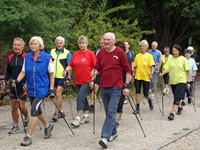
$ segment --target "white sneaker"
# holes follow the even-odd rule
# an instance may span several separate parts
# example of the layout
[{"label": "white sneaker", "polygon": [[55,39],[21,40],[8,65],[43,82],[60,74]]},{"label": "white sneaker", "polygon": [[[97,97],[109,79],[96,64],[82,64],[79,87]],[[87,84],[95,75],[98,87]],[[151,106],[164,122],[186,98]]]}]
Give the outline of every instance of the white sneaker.
[{"label": "white sneaker", "polygon": [[105,138],[101,138],[100,142],[99,140],[99,145],[103,146],[101,147],[103,148],[107,148],[107,146],[108,140]]},{"label": "white sneaker", "polygon": [[167,88],[164,88],[163,90],[163,94],[167,94]]},{"label": "white sneaker", "polygon": [[167,95],[168,95],[170,91],[169,87],[167,87]]},{"label": "white sneaker", "polygon": [[112,134],[109,140],[109,142],[111,142],[118,137],[118,134],[117,133],[113,135]]},{"label": "white sneaker", "polygon": [[80,121],[76,118],[72,121],[71,125],[77,127],[81,126],[80,125]]},{"label": "white sneaker", "polygon": [[89,123],[89,117],[86,118],[84,115],[81,119],[80,123],[82,123],[80,124]]},{"label": "white sneaker", "polygon": [[155,94],[151,94],[151,100],[154,100]]}]

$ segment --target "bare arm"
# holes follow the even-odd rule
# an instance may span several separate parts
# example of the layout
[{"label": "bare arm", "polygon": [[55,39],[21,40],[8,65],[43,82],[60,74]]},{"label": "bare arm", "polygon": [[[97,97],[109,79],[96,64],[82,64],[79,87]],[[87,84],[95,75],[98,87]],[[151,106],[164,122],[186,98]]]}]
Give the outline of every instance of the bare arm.
[{"label": "bare arm", "polygon": [[67,66],[62,74],[64,78],[65,76],[66,78],[66,74],[68,71],[68,77],[70,77],[72,72],[72,70],[73,68],[69,66]]},{"label": "bare arm", "polygon": [[20,81],[25,77],[25,72],[23,71],[22,70],[18,76],[17,81],[21,82]]},{"label": "bare arm", "polygon": [[50,73],[49,72],[50,80],[50,89],[53,90],[54,88],[54,72]]}]

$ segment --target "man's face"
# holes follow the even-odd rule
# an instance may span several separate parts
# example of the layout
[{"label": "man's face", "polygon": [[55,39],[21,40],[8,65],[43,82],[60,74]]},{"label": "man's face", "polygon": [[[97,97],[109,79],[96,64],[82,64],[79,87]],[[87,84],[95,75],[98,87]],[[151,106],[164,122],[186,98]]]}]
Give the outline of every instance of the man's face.
[{"label": "man's face", "polygon": [[22,51],[24,48],[22,41],[16,40],[13,42],[13,49],[15,54],[19,54],[18,55],[22,53]]},{"label": "man's face", "polygon": [[100,49],[103,49],[104,47],[104,40],[99,40],[99,45]]},{"label": "man's face", "polygon": [[64,42],[61,40],[56,40],[56,46],[58,50],[62,50],[64,45]]},{"label": "man's face", "polygon": [[157,48],[157,44],[156,43],[152,43],[152,45],[151,46],[153,51],[155,51]]},{"label": "man's face", "polygon": [[112,35],[108,33],[104,35],[104,47],[109,50],[110,49],[112,49],[113,45],[114,47],[115,40],[113,40]]},{"label": "man's face", "polygon": [[186,52],[185,55],[185,56],[188,60],[191,56],[191,53]]}]

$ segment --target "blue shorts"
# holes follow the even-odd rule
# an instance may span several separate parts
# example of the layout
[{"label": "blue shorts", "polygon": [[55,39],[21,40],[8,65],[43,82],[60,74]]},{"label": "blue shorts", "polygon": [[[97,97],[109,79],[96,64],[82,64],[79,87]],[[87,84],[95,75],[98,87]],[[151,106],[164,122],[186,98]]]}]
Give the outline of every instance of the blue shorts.
[{"label": "blue shorts", "polygon": [[63,79],[55,78],[54,87],[63,86],[61,87],[65,88],[64,79],[63,77]]}]

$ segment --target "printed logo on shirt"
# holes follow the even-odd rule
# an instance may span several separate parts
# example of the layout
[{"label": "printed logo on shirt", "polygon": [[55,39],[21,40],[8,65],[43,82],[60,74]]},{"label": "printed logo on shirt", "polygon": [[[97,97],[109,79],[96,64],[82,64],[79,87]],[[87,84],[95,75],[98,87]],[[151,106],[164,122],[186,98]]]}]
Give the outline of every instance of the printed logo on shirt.
[{"label": "printed logo on shirt", "polygon": [[82,62],[85,62],[86,60],[86,58],[84,58],[83,57]]},{"label": "printed logo on shirt", "polygon": [[119,58],[116,56],[112,56],[117,59]]},{"label": "printed logo on shirt", "polygon": [[148,59],[144,59],[145,63],[147,60]]}]

